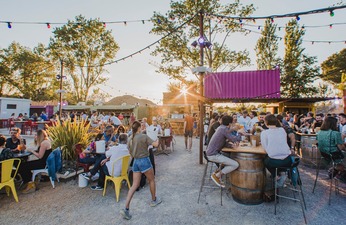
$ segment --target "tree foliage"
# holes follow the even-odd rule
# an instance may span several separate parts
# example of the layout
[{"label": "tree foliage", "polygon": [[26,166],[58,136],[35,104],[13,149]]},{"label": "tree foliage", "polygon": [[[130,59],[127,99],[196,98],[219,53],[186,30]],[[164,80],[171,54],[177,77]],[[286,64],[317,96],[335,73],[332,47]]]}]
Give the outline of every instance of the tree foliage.
[{"label": "tree foliage", "polygon": [[[171,78],[179,80],[184,82],[187,74],[191,73],[191,69],[200,65],[200,48],[191,48],[191,43],[199,38],[200,24],[199,12],[203,9],[204,15],[226,15],[224,16],[235,15],[246,16],[250,14],[254,11],[253,5],[243,5],[238,1],[224,5],[220,4],[219,0],[206,0],[202,1],[188,0],[183,1],[171,1],[170,6],[171,8],[165,15],[155,11],[152,20],[154,27],[150,32],[162,36],[166,36],[159,44],[151,55],[162,57],[157,72],[165,74]],[[204,31],[204,39],[212,42],[212,48],[204,48],[204,53],[206,64],[214,71],[225,70],[230,71],[238,66],[249,65],[250,61],[247,51],[234,51],[227,47],[227,38],[231,32],[242,31],[238,21],[220,21],[212,17],[205,17],[203,21]]]},{"label": "tree foliage", "polygon": [[97,19],[85,19],[82,15],[75,17],[75,21],[69,21],[66,25],[57,28],[53,31],[54,37],[50,39],[50,43],[49,46],[55,59],[59,60],[63,60],[66,70],[65,74],[68,78],[71,87],[67,87],[69,91],[69,96],[74,103],[81,101],[86,102],[90,91],[99,84],[103,83],[108,79],[102,75],[106,71],[104,65],[105,64],[114,58],[119,48],[110,31],[106,30],[102,22]]},{"label": "tree foliage", "polygon": [[47,49],[41,44],[40,44],[32,50],[31,49],[20,45],[19,43],[13,42],[6,48],[0,50],[0,81],[1,91],[0,96],[5,96],[20,97],[29,99],[36,101],[50,100],[56,97],[55,91],[58,84],[55,78],[56,73],[55,70],[55,66],[49,58]]},{"label": "tree foliage", "polygon": [[346,73],[346,48],[339,52],[334,54],[329,57],[321,64],[322,72],[321,78],[326,81],[331,83],[335,85],[341,83],[342,73]]},{"label": "tree foliage", "polygon": [[257,57],[257,68],[260,70],[268,70],[272,69],[276,66],[279,65],[280,59],[277,55],[278,51],[278,36],[277,38],[275,34],[277,26],[277,25],[272,23],[270,19],[266,19],[264,27],[262,31],[261,30],[261,35],[262,35],[258,40],[255,49]]},{"label": "tree foliage", "polygon": [[281,92],[284,97],[301,97],[314,96],[318,92],[318,88],[312,84],[319,76],[319,68],[316,64],[317,60],[316,57],[312,57],[304,54],[304,49],[302,46],[302,39],[306,31],[300,28],[296,20],[292,19],[286,26],[285,43],[285,53],[283,61],[283,65],[281,73],[281,86],[282,90]]}]

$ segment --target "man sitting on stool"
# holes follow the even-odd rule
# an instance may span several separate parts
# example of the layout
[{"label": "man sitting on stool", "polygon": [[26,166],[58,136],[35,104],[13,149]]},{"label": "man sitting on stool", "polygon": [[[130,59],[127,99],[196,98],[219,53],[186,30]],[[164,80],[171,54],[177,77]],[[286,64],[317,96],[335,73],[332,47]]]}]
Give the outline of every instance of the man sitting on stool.
[{"label": "man sitting on stool", "polygon": [[225,187],[221,180],[222,174],[227,174],[233,171],[238,168],[239,164],[234,160],[230,159],[230,158],[225,156],[220,153],[223,147],[229,146],[228,141],[234,143],[230,145],[230,147],[234,146],[238,146],[240,136],[236,136],[231,134],[230,125],[232,124],[233,118],[229,116],[223,116],[221,120],[221,124],[216,130],[214,134],[209,142],[206,153],[209,160],[218,163],[223,164],[224,168],[216,173],[215,171],[211,177],[216,184],[221,187]]}]

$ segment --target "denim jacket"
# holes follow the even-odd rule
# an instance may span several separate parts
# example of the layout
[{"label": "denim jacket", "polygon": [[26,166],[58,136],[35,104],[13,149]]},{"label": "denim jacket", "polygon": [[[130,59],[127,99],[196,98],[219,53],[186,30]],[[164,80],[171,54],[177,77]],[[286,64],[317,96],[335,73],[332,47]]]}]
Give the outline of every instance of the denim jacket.
[{"label": "denim jacket", "polygon": [[61,157],[61,151],[60,146],[53,151],[52,152],[48,157],[46,162],[48,169],[48,173],[49,177],[51,177],[53,181],[54,180],[56,179],[56,173],[60,170],[62,166]]}]

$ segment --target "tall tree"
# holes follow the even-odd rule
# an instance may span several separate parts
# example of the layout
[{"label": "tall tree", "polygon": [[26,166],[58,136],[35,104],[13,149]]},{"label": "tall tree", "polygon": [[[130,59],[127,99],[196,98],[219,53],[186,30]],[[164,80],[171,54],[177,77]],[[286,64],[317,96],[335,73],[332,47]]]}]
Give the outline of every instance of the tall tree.
[{"label": "tall tree", "polygon": [[53,31],[54,37],[50,39],[49,47],[50,47],[53,57],[58,60],[63,60],[67,73],[65,73],[70,84],[69,91],[70,100],[72,103],[76,103],[80,101],[86,102],[88,98],[90,90],[98,85],[103,83],[107,80],[103,75],[106,71],[104,64],[114,59],[114,58],[119,48],[110,31],[105,28],[102,22],[97,19],[86,19],[80,15],[75,18],[75,21],[70,21],[64,26],[57,28]]},{"label": "tall tree", "polygon": [[19,43],[14,42],[9,45],[8,48],[0,50],[0,74],[1,96],[16,96],[30,99],[34,101],[49,100],[54,99],[56,96],[54,90],[57,85],[55,77],[56,74],[54,65],[49,58],[47,49],[41,44],[40,44],[32,50],[31,49],[20,45]]},{"label": "tall tree", "polygon": [[292,19],[286,26],[286,33],[284,38],[285,42],[285,53],[283,61],[283,66],[281,72],[281,92],[284,97],[301,97],[314,96],[318,92],[318,88],[312,83],[319,77],[319,68],[316,64],[317,60],[316,57],[312,57],[304,54],[304,49],[302,46],[302,39],[306,31],[300,28],[296,20]]},{"label": "tall tree", "polygon": [[339,52],[334,54],[329,57],[321,64],[322,72],[321,78],[326,81],[330,82],[334,85],[338,84],[341,82],[342,74],[346,74],[346,48]]},{"label": "tall tree", "polygon": [[267,70],[272,69],[276,66],[279,65],[280,60],[278,56],[277,57],[278,49],[278,38],[275,34],[277,27],[277,25],[272,23],[270,19],[265,20],[265,26],[261,32],[261,36],[257,42],[255,49],[257,57],[257,68],[261,70]]},{"label": "tall tree", "polygon": [[182,1],[171,1],[170,6],[171,8],[165,15],[155,11],[152,20],[154,27],[150,32],[164,37],[151,55],[162,57],[157,72],[165,74],[171,78],[180,80],[184,82],[187,74],[191,73],[191,69],[200,65],[199,46],[192,48],[191,44],[199,38],[199,25],[200,21],[199,14],[202,10],[204,16],[204,40],[212,43],[212,48],[205,48],[205,53],[206,65],[214,71],[225,70],[230,71],[238,66],[249,65],[250,61],[247,51],[235,51],[227,46],[227,38],[231,32],[242,31],[239,21],[218,18],[212,15],[231,16],[247,16],[254,11],[253,5],[243,5],[237,0],[233,3],[222,5],[219,0],[186,0]]}]

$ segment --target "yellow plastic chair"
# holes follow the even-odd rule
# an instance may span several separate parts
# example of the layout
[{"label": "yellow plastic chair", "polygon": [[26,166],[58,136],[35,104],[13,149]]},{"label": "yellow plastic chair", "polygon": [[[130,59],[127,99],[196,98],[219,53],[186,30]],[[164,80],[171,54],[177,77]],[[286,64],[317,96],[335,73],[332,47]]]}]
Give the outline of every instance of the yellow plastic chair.
[{"label": "yellow plastic chair", "polygon": [[0,189],[3,189],[1,188],[6,187],[6,192],[9,197],[10,190],[11,190],[13,195],[16,202],[18,202],[18,198],[15,186],[14,179],[18,171],[21,161],[21,160],[17,158],[15,158],[6,160],[0,162],[1,168],[1,178]]},{"label": "yellow plastic chair", "polygon": [[117,162],[118,164],[121,159],[122,161],[122,167],[120,176],[115,177],[113,176],[106,176],[105,179],[104,187],[103,196],[105,195],[107,185],[107,181],[110,180],[114,183],[115,188],[115,192],[117,203],[119,200],[119,198],[121,186],[121,182],[124,180],[126,180],[129,190],[130,188],[130,184],[128,176],[128,171],[130,155],[126,155],[124,156],[119,158],[114,161],[112,165],[112,173],[110,174],[114,174],[114,166]]}]

